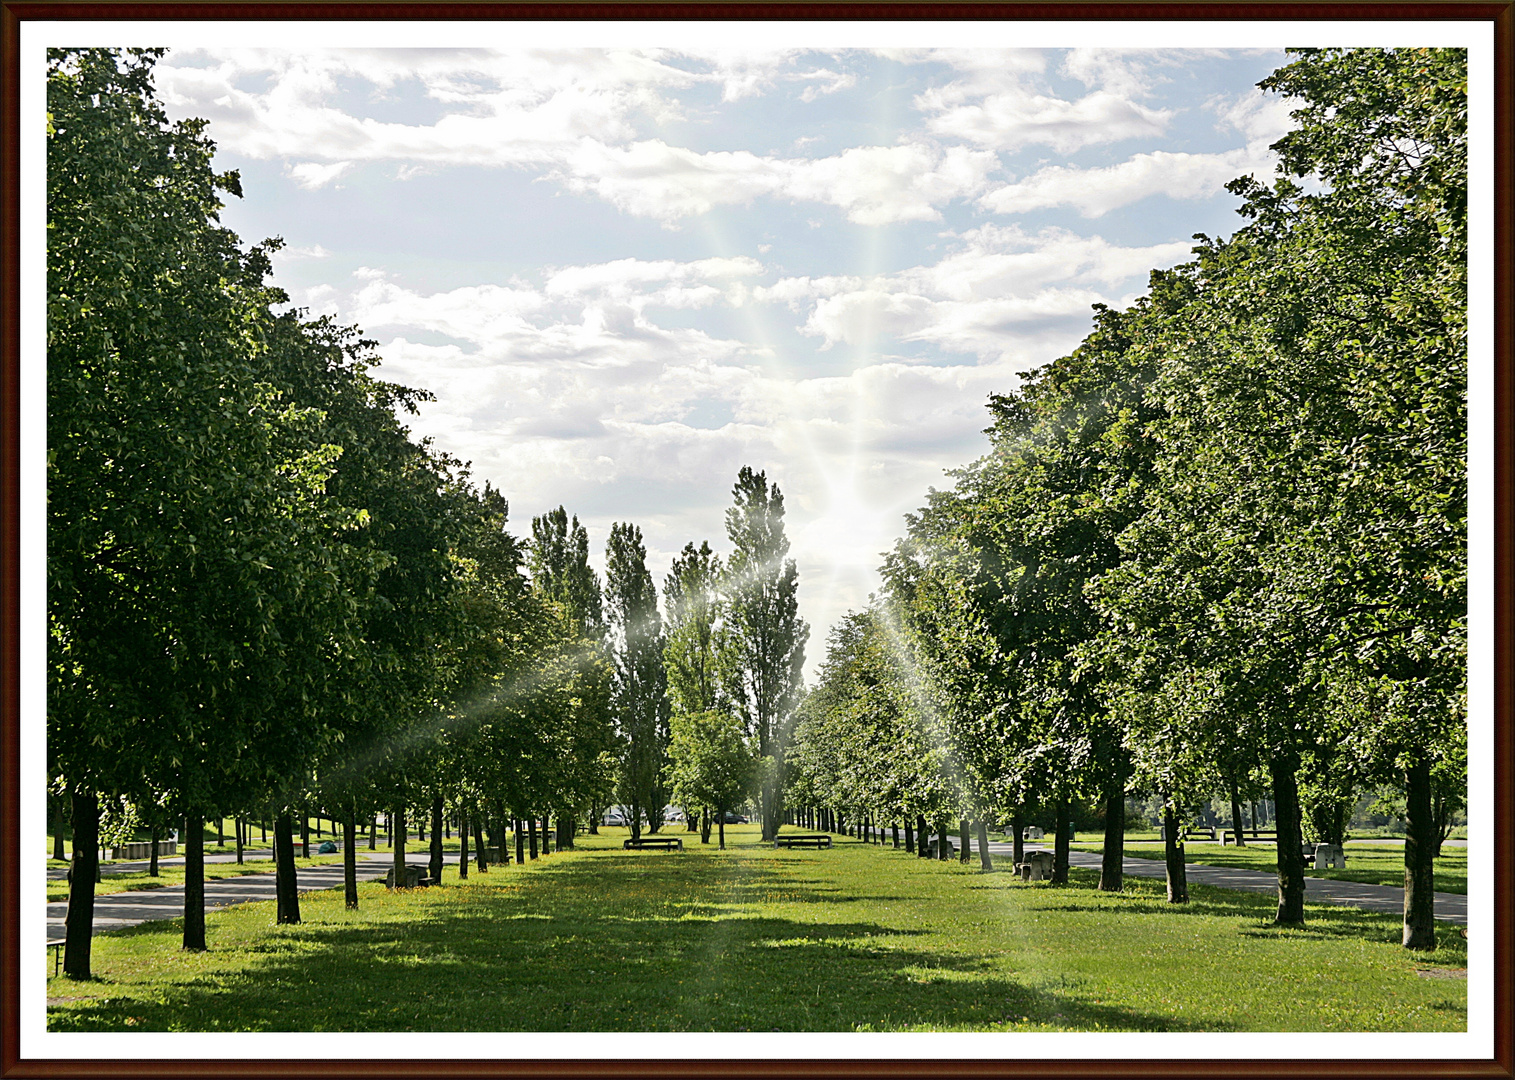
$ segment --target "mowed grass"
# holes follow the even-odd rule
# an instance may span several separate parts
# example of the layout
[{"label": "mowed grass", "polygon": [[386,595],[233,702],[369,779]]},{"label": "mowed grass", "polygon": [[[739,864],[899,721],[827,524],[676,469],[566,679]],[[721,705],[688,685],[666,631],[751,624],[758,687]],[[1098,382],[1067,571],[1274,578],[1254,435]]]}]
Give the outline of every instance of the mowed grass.
[{"label": "mowed grass", "polygon": [[[1346,869],[1305,870],[1306,876],[1403,888],[1404,882],[1404,856],[1403,847],[1353,844],[1345,845]],[[1276,873],[1276,849],[1273,843],[1249,843],[1245,847],[1191,842],[1185,845],[1186,863]],[[1434,890],[1443,893],[1467,894],[1467,848],[1447,846],[1434,862]],[[1162,860],[1165,855],[1162,843],[1127,843],[1123,847],[1127,857]],[[1102,851],[1102,843],[1076,843],[1070,846],[1080,850]]]},{"label": "mowed grass", "polygon": [[728,828],[724,853],[687,836],[683,853],[621,851],[619,829],[578,840],[580,849],[458,880],[452,866],[442,886],[395,893],[376,883],[360,885],[361,909],[348,913],[337,890],[302,896],[302,925],[276,927],[270,902],[208,914],[209,952],[181,952],[177,919],[95,937],[93,981],[48,979],[51,1030],[598,1031],[1099,1030],[1228,1031],[1465,1030],[1467,945],[1452,927],[1435,953],[1413,955],[1399,947],[1399,919],[1335,906],[1310,907],[1308,928],[1282,931],[1269,926],[1275,902],[1264,896],[1193,887],[1189,905],[1167,905],[1160,882],[1130,881],[1123,894],[1099,894],[1089,871],[1062,888],[839,838],[831,851],[774,851],[750,826]]}]

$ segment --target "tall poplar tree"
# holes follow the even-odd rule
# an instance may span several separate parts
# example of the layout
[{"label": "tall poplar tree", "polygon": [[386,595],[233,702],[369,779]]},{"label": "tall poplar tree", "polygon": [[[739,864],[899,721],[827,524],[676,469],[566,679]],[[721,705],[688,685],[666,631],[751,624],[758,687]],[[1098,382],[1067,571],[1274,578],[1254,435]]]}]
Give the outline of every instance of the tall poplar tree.
[{"label": "tall poplar tree", "polygon": [[786,558],[790,546],[784,531],[784,499],[777,484],[769,485],[765,474],[743,465],[733,490],[734,505],[726,511],[726,530],[734,549],[728,560],[724,583],[733,648],[732,696],[756,739],[762,764],[761,808],[765,841],[776,836],[783,810],[783,750],[789,722],[800,696],[808,625],[799,617],[797,599],[798,573],[794,560]]},{"label": "tall poplar tree", "polygon": [[663,632],[654,583],[645,565],[646,554],[640,529],[629,523],[614,523],[607,544],[606,594],[610,632],[609,642],[614,671],[611,704],[624,744],[620,785],[622,797],[629,808],[633,839],[640,836],[640,816],[645,811],[652,833],[660,829],[665,798],[664,777],[670,733]]}]

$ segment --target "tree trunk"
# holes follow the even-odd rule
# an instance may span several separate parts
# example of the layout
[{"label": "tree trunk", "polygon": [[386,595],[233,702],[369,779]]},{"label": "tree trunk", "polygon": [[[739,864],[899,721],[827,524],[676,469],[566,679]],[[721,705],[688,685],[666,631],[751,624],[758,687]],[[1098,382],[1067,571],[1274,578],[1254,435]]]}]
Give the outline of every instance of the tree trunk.
[{"label": "tree trunk", "polygon": [[970,824],[967,818],[959,818],[959,862],[966,864],[971,858],[970,844]]},{"label": "tree trunk", "polygon": [[914,834],[911,819],[906,815],[903,820],[904,830],[904,846],[907,851],[914,852],[916,847],[914,840]]},{"label": "tree trunk", "polygon": [[217,825],[217,847],[224,847],[224,819],[218,810]]},{"label": "tree trunk", "polygon": [[524,864],[525,860],[524,845],[524,838],[522,832],[522,823],[520,819],[513,819],[513,831],[515,839],[515,857],[518,866]]},{"label": "tree trunk", "polygon": [[1402,944],[1406,949],[1435,949],[1434,888],[1434,866],[1432,858],[1434,825],[1431,812],[1431,784],[1429,764],[1423,757],[1417,757],[1406,771],[1406,822],[1403,930]]},{"label": "tree trunk", "polygon": [[1051,884],[1064,885],[1068,883],[1069,873],[1069,855],[1071,835],[1071,820],[1069,799],[1061,798],[1056,803],[1053,873],[1051,879]]},{"label": "tree trunk", "polygon": [[149,876],[155,878],[159,876],[159,863],[158,844],[161,833],[161,826],[155,823],[150,829],[150,841]]},{"label": "tree trunk", "polygon": [[406,862],[407,830],[404,807],[395,810],[391,813],[390,822],[395,882],[394,887],[398,889],[406,887]]},{"label": "tree trunk", "polygon": [[1024,831],[1022,823],[1022,815],[1018,807],[1012,815],[1011,820],[1013,856],[1013,863],[1018,866],[1024,861]]},{"label": "tree trunk", "polygon": [[480,873],[488,872],[488,865],[487,848],[483,832],[483,811],[473,816],[471,823],[475,845],[476,867]]},{"label": "tree trunk", "polygon": [[541,820],[541,843],[543,855],[551,854],[553,850],[548,817],[544,816]]},{"label": "tree trunk", "polygon": [[344,815],[342,823],[343,829],[343,866],[345,907],[350,910],[356,910],[359,905],[356,874],[356,858],[357,826],[353,809],[348,809]]},{"label": "tree trunk", "polygon": [[[634,797],[629,809],[628,825],[630,830],[630,838],[634,841],[639,840],[641,835],[641,808],[639,800]],[[533,841],[533,858],[535,856]]]},{"label": "tree trunk", "polygon": [[1245,842],[1243,834],[1243,824],[1241,804],[1237,784],[1233,781],[1230,786],[1230,798],[1233,829],[1238,847],[1245,846]]},{"label": "tree trunk", "polygon": [[989,846],[987,821],[982,817],[977,820],[976,827],[980,858],[981,869],[987,872],[993,870],[993,862]]},{"label": "tree trunk", "polygon": [[284,810],[275,820],[274,850],[276,873],[276,922],[280,924],[297,924],[301,921],[298,896],[297,873],[294,863],[293,824],[289,812]]},{"label": "tree trunk", "polygon": [[308,860],[310,857],[310,840],[309,819],[302,807],[302,812],[300,824],[301,842],[301,857]]},{"label": "tree trunk", "polygon": [[459,880],[467,880],[469,871],[468,864],[470,855],[469,848],[469,823],[465,810],[459,809],[457,816],[457,827],[460,843]]},{"label": "tree trunk", "polygon": [[244,818],[239,817],[234,822],[236,833],[236,860],[238,865],[244,865],[244,843],[247,831],[247,825]]},{"label": "tree trunk", "polygon": [[951,850],[950,840],[947,833],[947,822],[945,818],[939,818],[935,826],[935,832],[937,844],[937,861],[946,861],[950,858]]},{"label": "tree trunk", "polygon": [[1119,892],[1123,889],[1124,838],[1125,826],[1125,796],[1124,783],[1112,781],[1106,793],[1106,810],[1101,868],[1098,891]]},{"label": "tree trunk", "polygon": [[204,897],[204,823],[201,817],[192,813],[184,817],[185,850],[184,921],[182,943],[184,950],[204,951],[206,947]]},{"label": "tree trunk", "polygon": [[701,837],[701,844],[709,844],[712,823],[712,816],[708,807],[701,810],[701,821],[700,825]]},{"label": "tree trunk", "polygon": [[64,973],[76,979],[91,979],[92,926],[96,880],[99,860],[99,804],[96,796],[75,791],[71,796],[72,838],[72,857],[70,865],[68,906],[65,920]]},{"label": "tree trunk", "polygon": [[376,815],[370,819],[368,830],[369,850],[376,850],[377,840],[377,830]]},{"label": "tree trunk", "polygon": [[538,848],[538,837],[535,819],[527,819],[524,823],[527,827],[529,846],[529,855],[532,860],[537,860],[539,855]]},{"label": "tree trunk", "polygon": [[54,815],[52,858],[56,861],[64,861],[68,857],[65,848],[65,817],[62,798],[49,796],[49,806]]},{"label": "tree trunk", "polygon": [[1269,764],[1274,791],[1279,891],[1278,909],[1275,921],[1276,925],[1303,925],[1305,921],[1304,910],[1304,862],[1301,848],[1302,838],[1296,774],[1297,762],[1276,755]]},{"label": "tree trunk", "polygon": [[442,795],[438,794],[433,797],[431,820],[431,835],[429,875],[433,882],[440,882],[443,872],[444,860],[442,835],[444,806]]},{"label": "tree trunk", "polygon": [[1163,812],[1164,828],[1164,855],[1167,885],[1167,898],[1170,903],[1188,903],[1185,853],[1179,837],[1179,828],[1177,815],[1171,804],[1165,803]]},{"label": "tree trunk", "polygon": [[725,847],[724,838],[724,825],[725,811],[721,808],[717,808],[717,816],[719,836],[719,841],[718,848],[723,851]]},{"label": "tree trunk", "polygon": [[685,806],[686,833],[693,833],[698,832],[700,827],[699,820],[699,814],[691,811],[691,808]]},{"label": "tree trunk", "polygon": [[924,859],[929,857],[929,827],[923,815],[918,815],[916,819],[917,845],[917,856]]}]

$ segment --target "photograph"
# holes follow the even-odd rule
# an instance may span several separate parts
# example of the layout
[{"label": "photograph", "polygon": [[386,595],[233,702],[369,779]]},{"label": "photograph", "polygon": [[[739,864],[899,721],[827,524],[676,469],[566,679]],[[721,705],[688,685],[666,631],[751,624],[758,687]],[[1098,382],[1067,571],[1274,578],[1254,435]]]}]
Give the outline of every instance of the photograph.
[{"label": "photograph", "polygon": [[1511,716],[1497,714],[1495,581],[1510,569],[1495,536],[1496,372],[1509,398],[1509,327],[1496,328],[1495,275],[1511,239],[1496,232],[1496,44],[1493,22],[825,21],[60,19],[8,5],[15,141],[5,150],[18,198],[5,511],[15,530],[7,814],[18,824],[7,1062],[116,1063],[124,1076],[211,1058],[240,1075],[268,1057],[452,1065],[791,1062],[1000,1062],[1321,1061],[1390,1076],[1411,1060],[1500,1068],[1498,922]]}]

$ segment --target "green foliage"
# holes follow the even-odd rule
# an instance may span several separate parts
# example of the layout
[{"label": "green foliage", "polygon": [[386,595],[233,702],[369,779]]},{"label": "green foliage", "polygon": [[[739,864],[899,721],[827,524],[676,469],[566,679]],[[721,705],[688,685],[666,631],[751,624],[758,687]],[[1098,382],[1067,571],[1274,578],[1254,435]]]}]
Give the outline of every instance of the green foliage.
[{"label": "green foliage", "polygon": [[664,638],[655,587],[645,564],[646,553],[640,529],[628,523],[613,523],[607,546],[606,592],[614,675],[611,702],[624,747],[620,779],[621,797],[632,811],[633,829],[639,828],[640,812],[645,812],[654,833],[661,825],[665,796],[663,777],[667,758],[669,712],[666,694],[667,676],[664,664]]},{"label": "green foliage", "polygon": [[671,721],[671,737],[668,749],[667,781],[675,802],[686,807],[709,807],[720,813],[742,804],[751,791],[757,770],[758,758],[745,735],[740,720],[728,712],[708,710],[699,712],[674,712]]}]

